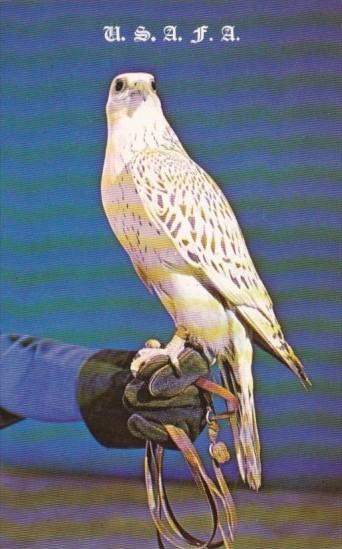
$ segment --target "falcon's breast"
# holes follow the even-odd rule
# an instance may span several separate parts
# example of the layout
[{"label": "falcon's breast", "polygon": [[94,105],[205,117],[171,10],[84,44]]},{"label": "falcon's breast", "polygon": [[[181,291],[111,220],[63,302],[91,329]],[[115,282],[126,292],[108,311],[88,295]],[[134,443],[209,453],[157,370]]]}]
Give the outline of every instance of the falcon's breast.
[{"label": "falcon's breast", "polygon": [[138,183],[134,182],[130,171],[127,167],[120,175],[107,174],[102,180],[101,194],[104,208],[112,229],[121,244],[129,255],[136,270],[143,282],[151,289],[155,286],[159,286],[168,279],[170,271],[170,265],[180,268],[186,268],[186,264],[177,251],[173,242],[157,225],[144,206],[137,188]]}]

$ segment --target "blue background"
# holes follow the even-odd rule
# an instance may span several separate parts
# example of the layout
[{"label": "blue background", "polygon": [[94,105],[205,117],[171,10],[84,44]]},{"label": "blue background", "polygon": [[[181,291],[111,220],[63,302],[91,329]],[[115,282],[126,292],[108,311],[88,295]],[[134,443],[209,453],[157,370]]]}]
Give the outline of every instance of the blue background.
[{"label": "blue background", "polygon": [[[100,180],[106,140],[105,104],[110,81],[119,72],[142,71],[154,73],[166,115],[190,154],[219,182],[234,208],[259,271],[272,296],[289,341],[295,346],[313,382],[312,390],[306,394],[292,375],[274,359],[257,349],[255,356],[256,401],[263,452],[264,484],[336,488],[341,477],[339,371],[341,333],[339,319],[338,271],[341,249],[339,242],[340,215],[338,205],[341,171],[339,129],[338,22],[337,1],[185,2],[49,2],[11,2],[1,4],[2,25],[1,262],[1,321],[3,329],[46,336],[91,347],[138,348],[151,336],[167,341],[173,333],[172,322],[156,298],[150,296],[136,276],[127,257],[114,238],[103,213],[100,198]],[[82,424],[46,424],[27,420],[1,434],[2,462],[13,465],[102,472],[133,476],[142,473],[142,451],[109,451],[98,446]],[[104,25],[121,25],[127,42],[113,45],[103,40]],[[138,25],[146,25],[157,38],[157,43],[133,44],[132,33]],[[162,27],[176,23],[184,41],[174,44],[162,43]],[[190,45],[193,29],[206,23],[214,42]],[[219,42],[221,26],[234,24],[241,41],[230,44]],[[169,476],[188,475],[178,456],[171,454]],[[199,448],[205,455],[206,435],[200,437]],[[236,469],[232,463],[227,470],[236,479]]]}]

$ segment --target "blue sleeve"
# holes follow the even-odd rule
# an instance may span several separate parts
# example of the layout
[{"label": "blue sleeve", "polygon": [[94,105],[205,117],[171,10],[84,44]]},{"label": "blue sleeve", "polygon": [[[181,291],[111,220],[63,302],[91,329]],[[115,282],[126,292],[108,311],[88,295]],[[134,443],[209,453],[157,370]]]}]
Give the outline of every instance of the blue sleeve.
[{"label": "blue sleeve", "polygon": [[0,406],[13,413],[23,417],[40,420],[60,422],[82,420],[77,401],[76,394],[79,371],[83,364],[94,354],[96,350],[74,345],[62,344],[49,339],[43,339],[27,336],[0,334]]}]

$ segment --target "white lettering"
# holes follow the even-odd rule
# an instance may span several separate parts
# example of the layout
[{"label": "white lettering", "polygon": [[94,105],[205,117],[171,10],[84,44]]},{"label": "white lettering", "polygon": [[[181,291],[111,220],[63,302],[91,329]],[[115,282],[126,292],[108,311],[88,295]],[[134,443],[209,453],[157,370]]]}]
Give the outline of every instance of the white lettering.
[{"label": "white lettering", "polygon": [[169,26],[164,27],[163,32],[164,32],[164,36],[163,41],[166,41],[173,42],[177,41],[177,26],[167,25]]},{"label": "white lettering", "polygon": [[150,40],[151,38],[151,33],[147,30],[145,26],[138,26],[134,34],[134,41],[137,42],[146,42]]},{"label": "white lettering", "polygon": [[235,26],[231,26],[227,25],[223,27],[222,26],[221,32],[222,36],[220,41],[233,42],[238,38],[235,38]]},{"label": "white lettering", "polygon": [[194,44],[201,42],[204,40],[205,33],[208,31],[208,26],[204,25],[204,26],[199,27],[193,31],[193,34],[198,35],[195,37],[197,38],[190,41],[190,42]]}]

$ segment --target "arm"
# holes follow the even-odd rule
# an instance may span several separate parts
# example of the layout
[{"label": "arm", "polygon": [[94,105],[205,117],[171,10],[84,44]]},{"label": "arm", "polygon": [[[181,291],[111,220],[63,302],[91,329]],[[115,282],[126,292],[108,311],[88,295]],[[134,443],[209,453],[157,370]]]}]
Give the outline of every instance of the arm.
[{"label": "arm", "polygon": [[96,351],[75,345],[62,344],[52,340],[27,336],[1,334],[0,339],[1,350],[0,361],[0,406],[7,411],[18,416],[39,420],[60,422],[82,420],[76,393],[79,373],[82,366]]}]

